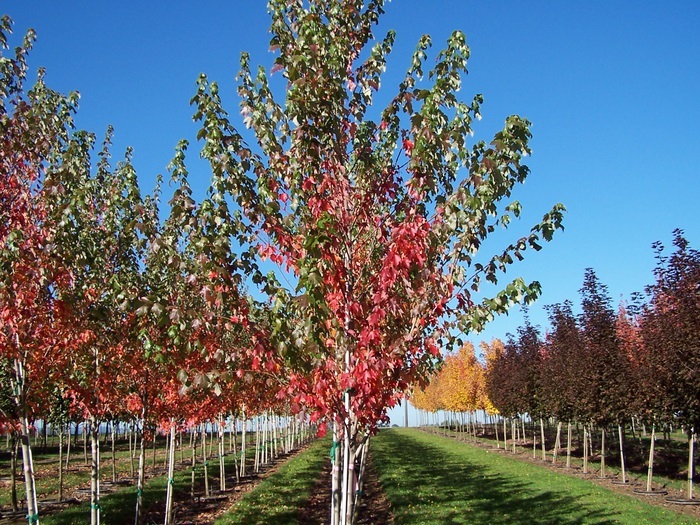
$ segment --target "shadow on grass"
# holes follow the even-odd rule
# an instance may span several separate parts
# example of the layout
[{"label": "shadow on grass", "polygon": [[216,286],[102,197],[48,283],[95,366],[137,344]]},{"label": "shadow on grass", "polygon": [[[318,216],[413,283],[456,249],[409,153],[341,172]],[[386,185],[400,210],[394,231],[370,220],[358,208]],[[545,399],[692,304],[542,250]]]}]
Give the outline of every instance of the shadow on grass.
[{"label": "shadow on grass", "polygon": [[616,521],[614,513],[584,505],[579,498],[555,491],[545,490],[535,485],[505,476],[487,463],[470,461],[466,454],[456,453],[447,440],[426,435],[425,439],[415,433],[410,434],[390,430],[381,432],[372,442],[372,456],[381,475],[382,484],[392,504],[397,524],[486,524],[501,523],[530,525],[534,523],[547,524],[611,523]]}]

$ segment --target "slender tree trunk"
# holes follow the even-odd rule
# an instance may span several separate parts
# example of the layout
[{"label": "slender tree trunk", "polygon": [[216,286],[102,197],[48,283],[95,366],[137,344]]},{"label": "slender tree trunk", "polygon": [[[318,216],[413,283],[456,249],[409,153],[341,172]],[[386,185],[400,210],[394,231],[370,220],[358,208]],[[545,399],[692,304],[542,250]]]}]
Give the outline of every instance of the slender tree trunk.
[{"label": "slender tree trunk", "polygon": [[332,463],[331,482],[331,520],[330,525],[340,525],[341,505],[340,481],[341,477],[341,470],[340,466],[341,456],[341,452],[339,442],[339,426],[337,422],[333,422],[333,442],[330,454]]},{"label": "slender tree trunk", "polygon": [[205,487],[205,497],[210,497],[210,491],[208,473],[208,460],[206,444],[207,438],[207,431],[205,423],[202,429],[202,444],[203,464],[203,468]]},{"label": "slender tree trunk", "polygon": [[651,434],[650,447],[648,466],[647,480],[646,489],[647,493],[652,491],[653,468],[654,456],[655,440],[656,436],[655,429],[655,425],[652,425],[652,430]]},{"label": "slender tree trunk", "polygon": [[687,498],[692,501],[693,498],[693,488],[694,466],[694,444],[696,437],[695,428],[691,427],[688,432],[689,457],[688,462],[688,473]]},{"label": "slender tree trunk", "polygon": [[498,432],[498,423],[497,420],[494,424],[495,435],[497,444],[497,449],[500,449],[499,435]]},{"label": "slender tree trunk", "polygon": [[566,466],[567,468],[571,468],[571,455],[572,433],[572,426],[570,421],[569,420],[567,427],[567,455]]},{"label": "slender tree trunk", "polygon": [[135,438],[133,428],[133,423],[129,425],[128,436],[129,455],[130,471],[130,476],[133,480],[134,476],[134,468]]},{"label": "slender tree trunk", "polygon": [[585,475],[588,471],[588,456],[589,452],[588,448],[589,444],[587,433],[587,427],[584,423],[583,428],[583,472]]},{"label": "slender tree trunk", "polygon": [[157,428],[154,426],[152,429],[152,463],[153,475],[157,474],[156,473],[157,465],[156,459],[157,447]]},{"label": "slender tree trunk", "polygon": [[357,521],[360,505],[360,498],[363,492],[366,466],[366,460],[367,458],[370,440],[368,435],[361,446],[360,455],[360,459],[358,483],[357,490],[355,491],[353,509],[354,507],[353,524]]},{"label": "slender tree trunk", "polygon": [[171,418],[170,423],[171,427],[170,432],[170,445],[168,451],[168,479],[166,493],[166,503],[164,525],[171,525],[173,522],[172,510],[173,510],[174,475],[175,453],[175,448],[176,430],[175,419]]},{"label": "slender tree trunk", "polygon": [[91,416],[90,420],[91,448],[91,525],[100,525],[100,459],[99,436],[99,423],[96,416]]},{"label": "slender tree trunk", "polygon": [[246,473],[246,432],[247,422],[246,418],[245,409],[243,409],[241,419],[242,426],[241,429],[241,450],[240,473],[240,477],[245,477]]},{"label": "slender tree trunk", "polygon": [[234,471],[236,480],[236,484],[240,482],[239,471],[237,443],[237,422],[234,417],[232,431],[228,434],[234,436],[233,439],[229,439],[229,443],[231,447],[231,453],[233,454],[234,466]]},{"label": "slender tree trunk", "polygon": [[65,464],[65,468],[67,471],[69,467],[71,448],[71,430],[70,426],[71,424],[72,423],[68,422],[67,433],[67,442],[66,453]]},{"label": "slender tree trunk", "polygon": [[604,425],[601,429],[601,453],[600,468],[601,466],[600,475],[601,478],[605,478],[605,469],[606,449],[605,438],[606,434],[605,427]]},{"label": "slender tree trunk", "polygon": [[59,440],[58,447],[59,451],[58,466],[58,500],[59,502],[63,500],[63,428],[60,424],[59,433]]},{"label": "slender tree trunk", "polygon": [[197,431],[195,427],[192,432],[191,447],[191,496],[193,500],[195,496],[196,469],[196,457],[197,435]]},{"label": "slender tree trunk", "polygon": [[[20,438],[23,460],[23,467],[25,482],[25,496],[27,504],[28,520],[30,524],[35,523],[39,524],[38,505],[36,494],[35,478],[30,437],[30,426],[27,412],[26,393],[26,376],[23,363],[19,359],[15,359],[15,383],[13,386],[15,393],[15,401],[20,413]],[[20,347],[18,339],[16,347]]]},{"label": "slender tree trunk", "polygon": [[112,472],[112,482],[116,483],[117,479],[116,466],[116,436],[115,423],[116,422],[112,421],[111,428],[111,452],[112,456],[111,460]]},{"label": "slender tree trunk", "polygon": [[17,475],[17,461],[19,442],[15,431],[13,430],[7,435],[10,440],[11,466],[10,470],[11,482],[11,503],[13,512],[17,512],[19,509],[17,493],[17,481],[16,483]]},{"label": "slender tree trunk", "polygon": [[226,487],[226,477],[224,456],[225,452],[225,439],[223,421],[220,419],[218,423],[218,434],[219,438],[218,445],[219,469],[220,485],[220,491],[225,493]]},{"label": "slender tree trunk", "polygon": [[135,515],[135,525],[141,525],[141,521],[143,504],[143,492],[145,472],[145,418],[145,410],[142,410],[142,422],[140,430],[138,470],[137,479],[137,491]]},{"label": "slender tree trunk", "polygon": [[542,444],[541,442],[542,460],[546,462],[546,448],[545,435],[544,422],[543,418],[540,418],[540,426],[541,436]]},{"label": "slender tree trunk", "polygon": [[558,420],[557,427],[557,431],[553,453],[553,458],[552,463],[556,465],[556,459],[559,454],[561,446],[561,434],[562,422]]},{"label": "slender tree trunk", "polygon": [[255,417],[255,452],[254,471],[256,474],[259,470],[260,462],[260,440],[261,436],[260,423],[260,416]]},{"label": "slender tree trunk", "polygon": [[83,443],[84,461],[84,465],[87,466],[89,465],[88,456],[88,449],[87,444],[88,440],[89,426],[87,419],[84,423],[83,432]]},{"label": "slender tree trunk", "polygon": [[511,435],[512,433],[512,451],[514,455],[516,452],[516,431],[517,425],[515,419],[513,419],[512,422]]},{"label": "slender tree trunk", "polygon": [[622,483],[625,484],[627,483],[626,474],[624,452],[624,447],[623,426],[620,424],[618,424],[619,447],[620,449],[620,459],[622,479]]}]

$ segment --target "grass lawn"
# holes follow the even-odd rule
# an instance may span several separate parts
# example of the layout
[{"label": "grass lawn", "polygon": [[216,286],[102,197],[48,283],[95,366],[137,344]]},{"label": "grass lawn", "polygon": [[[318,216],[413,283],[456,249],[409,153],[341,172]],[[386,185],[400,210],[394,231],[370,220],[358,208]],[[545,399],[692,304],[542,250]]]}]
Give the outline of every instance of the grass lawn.
[{"label": "grass lawn", "polygon": [[306,450],[280,467],[278,471],[264,480],[232,507],[231,511],[216,521],[215,525],[293,525],[297,523],[298,514],[311,495],[311,491],[318,479],[330,447],[330,440],[326,438],[315,442]]},{"label": "grass lawn", "polygon": [[588,481],[557,473],[536,465],[523,462],[443,437],[425,433],[415,429],[389,429],[381,431],[373,440],[371,446],[373,460],[396,517],[396,525],[463,524],[591,524],[614,523],[635,525],[668,523],[679,524],[698,524],[696,520],[659,507],[646,504],[628,496],[618,494]]}]

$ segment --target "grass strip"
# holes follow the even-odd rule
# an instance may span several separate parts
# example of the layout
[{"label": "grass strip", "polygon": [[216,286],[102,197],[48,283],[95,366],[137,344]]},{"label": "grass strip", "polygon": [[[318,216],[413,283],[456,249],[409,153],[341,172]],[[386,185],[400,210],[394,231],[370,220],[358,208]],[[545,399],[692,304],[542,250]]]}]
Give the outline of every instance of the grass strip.
[{"label": "grass strip", "polygon": [[612,491],[585,480],[554,472],[540,466],[520,461],[444,437],[428,434],[415,429],[388,429],[380,432],[372,441],[372,458],[396,517],[396,525],[467,524],[474,525],[499,523],[518,524],[594,524],[611,523],[637,525],[666,523],[697,524],[696,520]]},{"label": "grass strip", "polygon": [[307,449],[281,466],[276,472],[261,482],[233,506],[231,510],[216,521],[214,525],[297,525],[300,510],[309,499],[312,490],[319,477],[331,443],[327,438],[315,442]]}]

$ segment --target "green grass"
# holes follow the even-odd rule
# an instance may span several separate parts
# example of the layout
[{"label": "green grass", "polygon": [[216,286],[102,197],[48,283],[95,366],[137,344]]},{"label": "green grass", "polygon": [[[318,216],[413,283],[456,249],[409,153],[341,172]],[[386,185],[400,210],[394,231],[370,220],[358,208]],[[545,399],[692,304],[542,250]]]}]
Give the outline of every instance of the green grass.
[{"label": "green grass", "polygon": [[[136,485],[130,485],[122,488],[114,492],[101,495],[100,499],[101,515],[101,522],[110,524],[133,523],[136,503]],[[90,512],[90,502],[86,501],[77,506],[68,508],[57,514],[41,517],[41,522],[50,525],[79,525],[89,522]],[[143,491],[143,505],[146,513],[150,507],[163,503],[165,499],[168,479],[166,475],[159,475],[146,480]],[[175,501],[190,499],[191,475],[191,468],[185,468],[175,471],[173,480]],[[209,470],[210,485],[214,491],[218,489],[218,460],[214,460],[213,466]],[[226,469],[230,473],[234,467],[233,455],[226,455],[225,460]],[[197,483],[201,482],[203,470],[200,463],[197,468]]]},{"label": "green grass", "polygon": [[217,520],[216,525],[297,525],[300,510],[310,497],[311,491],[319,477],[330,446],[329,438],[315,442],[311,447],[283,465],[277,472],[264,480],[232,507],[231,511]]},{"label": "green grass", "polygon": [[504,455],[412,429],[391,429],[380,432],[371,445],[373,461],[394,511],[397,525],[464,524],[474,525],[502,523],[515,524],[628,524],[633,525],[666,523],[683,524],[698,524],[696,520],[659,507],[646,504],[628,496],[618,494],[588,481],[554,472],[540,466],[515,460]]}]

